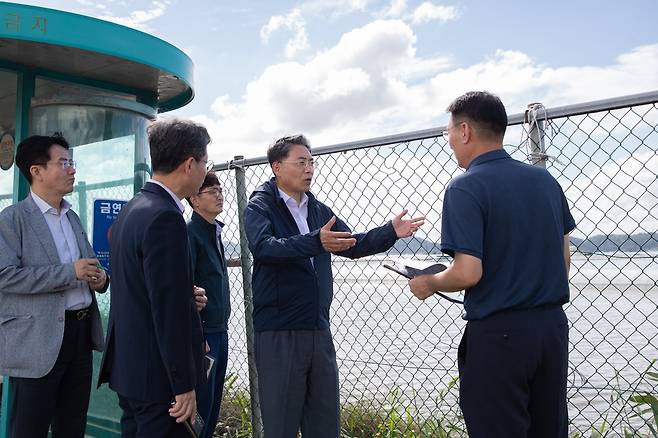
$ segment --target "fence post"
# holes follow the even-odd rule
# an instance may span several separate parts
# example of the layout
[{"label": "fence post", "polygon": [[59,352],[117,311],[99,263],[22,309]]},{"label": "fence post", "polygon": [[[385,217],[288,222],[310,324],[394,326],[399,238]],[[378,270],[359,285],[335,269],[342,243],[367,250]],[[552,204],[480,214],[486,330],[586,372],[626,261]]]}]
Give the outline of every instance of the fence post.
[{"label": "fence post", "polygon": [[528,125],[528,138],[530,149],[530,153],[529,158],[532,164],[545,168],[546,164],[547,156],[545,152],[545,145],[544,140],[545,136],[544,127],[544,119],[546,115],[546,108],[540,103],[529,103],[525,114],[525,121]]},{"label": "fence post", "polygon": [[245,213],[247,201],[245,170],[242,164],[244,160],[244,156],[235,156],[229,167],[235,169],[240,241],[241,259],[241,270],[242,274],[245,314],[245,323],[247,347],[247,353],[249,373],[250,393],[252,417],[252,430],[254,438],[263,438],[263,433],[262,422],[259,399],[257,375],[254,352],[253,305],[252,284],[251,280],[252,266],[252,261],[248,246],[245,227]]},{"label": "fence post", "polygon": [[88,229],[87,226],[87,187],[85,181],[80,181],[77,186],[78,196],[78,207],[79,205],[78,213],[83,229],[86,233]]}]

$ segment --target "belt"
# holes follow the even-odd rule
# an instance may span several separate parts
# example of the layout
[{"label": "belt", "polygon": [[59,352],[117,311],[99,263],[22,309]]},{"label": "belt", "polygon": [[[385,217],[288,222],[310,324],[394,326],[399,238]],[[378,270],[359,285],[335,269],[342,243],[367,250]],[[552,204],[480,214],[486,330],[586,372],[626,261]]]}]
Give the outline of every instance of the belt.
[{"label": "belt", "polygon": [[91,315],[91,306],[83,309],[75,310],[65,310],[65,316],[66,320],[75,320],[80,321],[88,319]]}]

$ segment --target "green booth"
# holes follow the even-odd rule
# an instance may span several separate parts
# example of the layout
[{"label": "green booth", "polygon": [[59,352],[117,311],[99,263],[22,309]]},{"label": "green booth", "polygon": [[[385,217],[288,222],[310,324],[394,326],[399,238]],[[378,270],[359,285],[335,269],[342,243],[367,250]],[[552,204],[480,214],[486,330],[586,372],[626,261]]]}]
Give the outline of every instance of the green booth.
[{"label": "green booth", "polygon": [[[60,133],[69,141],[77,167],[75,191],[67,198],[81,218],[89,236],[93,235],[93,208],[95,200],[129,200],[150,175],[146,128],[157,114],[184,106],[193,98],[192,80],[194,63],[181,50],[153,36],[119,25],[88,17],[56,10],[0,1],[0,210],[24,198],[29,192],[29,187],[14,164],[15,147],[22,139],[35,134],[49,135]],[[94,381],[88,419],[87,435],[94,437],[118,436],[120,412],[115,394],[106,387],[94,390],[101,354],[94,353]],[[7,379],[4,379],[0,423],[0,438],[7,436],[9,396]],[[97,296],[106,322],[109,305],[109,293]]]}]

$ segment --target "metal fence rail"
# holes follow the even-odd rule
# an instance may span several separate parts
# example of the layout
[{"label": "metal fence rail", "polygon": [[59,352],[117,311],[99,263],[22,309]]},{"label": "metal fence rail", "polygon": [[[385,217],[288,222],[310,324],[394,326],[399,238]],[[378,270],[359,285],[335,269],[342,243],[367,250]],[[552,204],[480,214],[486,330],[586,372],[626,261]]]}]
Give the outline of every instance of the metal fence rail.
[{"label": "metal fence rail", "polygon": [[[536,108],[534,112],[511,116],[505,146],[514,158],[545,165],[563,187],[578,225],[572,236],[571,302],[565,307],[570,321],[569,417],[571,434],[589,436],[590,428],[604,426],[604,433],[623,434],[624,429],[649,434],[650,416],[638,417],[630,396],[642,391],[658,393],[658,382],[647,379],[646,371],[658,354],[658,261],[658,92],[550,109]],[[405,207],[413,215],[426,214],[428,221],[415,238],[402,240],[387,254],[354,261],[333,257],[335,281],[331,319],[339,366],[344,422],[372,417],[377,412],[403,430],[415,430],[418,436],[431,436],[430,427],[452,431],[450,436],[462,436],[464,427],[457,402],[456,351],[464,324],[459,306],[437,298],[419,302],[410,296],[406,282],[381,267],[383,259],[408,258],[433,259],[440,255],[440,213],[444,189],[449,180],[461,172],[441,134],[441,128],[313,149],[320,164],[315,174],[312,190],[357,232],[382,224]],[[228,252],[241,253],[235,168],[243,175],[245,196],[272,175],[264,157],[216,165],[225,192],[224,237]],[[250,388],[242,274],[239,268],[230,268],[233,310],[229,331],[230,352],[228,372],[235,377],[234,387]],[[528,144],[528,138],[543,139],[543,146]],[[346,430],[346,436],[368,436],[351,430]]]}]

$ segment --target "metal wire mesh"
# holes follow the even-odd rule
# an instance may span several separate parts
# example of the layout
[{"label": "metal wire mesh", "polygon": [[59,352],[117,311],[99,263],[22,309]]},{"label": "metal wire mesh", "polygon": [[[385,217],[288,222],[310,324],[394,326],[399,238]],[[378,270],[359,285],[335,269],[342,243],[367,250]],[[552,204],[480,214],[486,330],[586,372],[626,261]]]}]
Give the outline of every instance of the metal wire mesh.
[{"label": "metal wire mesh", "polygon": [[[618,102],[608,108],[589,112],[577,107],[570,115],[546,116],[546,152],[550,157],[546,166],[564,189],[578,226],[572,237],[571,302],[565,307],[570,321],[570,370],[568,387],[570,432],[579,435],[605,424],[608,431],[632,430],[647,434],[646,418],[637,417],[629,396],[640,391],[658,392],[658,384],[642,378],[652,359],[658,359],[656,336],[658,332],[658,232],[658,106],[654,103],[620,107]],[[341,216],[357,232],[379,226],[406,207],[412,215],[427,215],[427,222],[415,238],[399,241],[389,253],[354,261],[333,257],[334,291],[331,320],[340,374],[341,403],[346,407],[360,406],[360,412],[380,412],[404,429],[419,431],[421,437],[429,422],[457,436],[466,435],[457,400],[456,350],[464,327],[460,306],[436,298],[420,302],[411,298],[406,281],[382,268],[382,260],[400,258],[435,259],[439,256],[441,202],[446,183],[461,172],[439,130],[424,138],[399,136],[393,144],[369,140],[324,154],[322,147],[312,189],[316,196]],[[230,268],[233,312],[229,330],[229,374],[237,375],[238,383],[248,389],[248,375],[242,282],[239,268]],[[228,251],[240,251],[235,177],[227,164],[218,173],[225,192],[225,211],[221,217],[227,224],[223,234]],[[517,159],[528,162],[527,131],[520,117],[511,117],[505,147]],[[260,164],[246,165],[247,195],[272,175],[264,160],[250,160]],[[343,423],[348,422],[354,410],[343,410]]]}]

